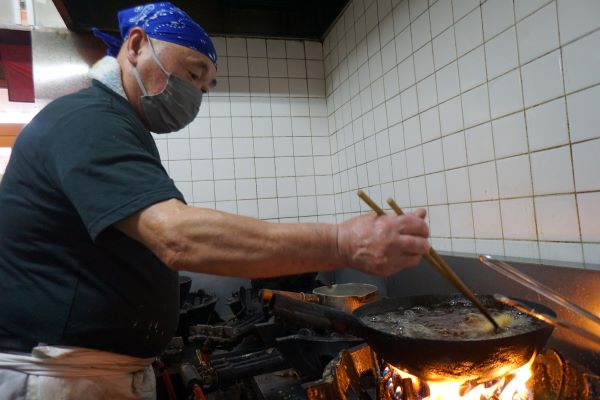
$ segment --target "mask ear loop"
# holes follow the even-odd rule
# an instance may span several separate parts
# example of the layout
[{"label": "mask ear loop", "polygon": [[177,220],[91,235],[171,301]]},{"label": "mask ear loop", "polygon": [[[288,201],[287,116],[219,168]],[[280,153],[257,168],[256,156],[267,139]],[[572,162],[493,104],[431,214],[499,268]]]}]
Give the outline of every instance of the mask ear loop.
[{"label": "mask ear loop", "polygon": [[[150,45],[151,51],[151,56],[155,62],[167,77],[170,76],[170,73],[166,71],[166,70],[161,63],[156,54],[152,43],[152,39],[148,36],[146,36]],[[144,97],[148,95],[144,85],[141,79],[139,72],[136,67],[132,65],[133,74],[141,91]]]},{"label": "mask ear loop", "polygon": [[151,49],[151,55],[153,59],[156,63],[161,69],[165,74],[165,75],[170,76],[170,73],[165,69],[160,61],[157,56],[155,52],[155,50],[152,43],[152,39],[148,36],[147,36]]},{"label": "mask ear loop", "polygon": [[142,82],[139,72],[135,66],[133,64],[132,67],[133,74],[137,82],[138,86],[141,91],[143,95],[143,96],[147,96],[147,92]]}]

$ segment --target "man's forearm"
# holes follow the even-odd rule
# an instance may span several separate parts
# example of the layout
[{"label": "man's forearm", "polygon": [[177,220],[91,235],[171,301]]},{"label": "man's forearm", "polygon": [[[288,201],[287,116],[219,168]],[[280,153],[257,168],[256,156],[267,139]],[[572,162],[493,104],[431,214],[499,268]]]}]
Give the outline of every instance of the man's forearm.
[{"label": "man's forearm", "polygon": [[173,269],[222,275],[255,278],[331,270],[344,264],[337,247],[337,226],[329,224],[276,224],[206,209],[188,207],[179,213],[169,225],[170,232],[166,234],[170,255],[167,260],[169,267]]},{"label": "man's forearm", "polygon": [[172,199],[151,206],[115,224],[118,229],[143,244],[172,269],[230,276],[237,276],[254,278],[286,275],[317,271],[325,271],[348,266],[374,275],[387,276],[407,267],[418,264],[422,255],[429,251],[428,237],[429,231],[423,220],[426,214],[424,210],[405,216],[378,216],[371,214],[352,218],[338,225],[331,224],[274,224],[247,217],[238,216],[212,210],[189,207],[177,200]]}]

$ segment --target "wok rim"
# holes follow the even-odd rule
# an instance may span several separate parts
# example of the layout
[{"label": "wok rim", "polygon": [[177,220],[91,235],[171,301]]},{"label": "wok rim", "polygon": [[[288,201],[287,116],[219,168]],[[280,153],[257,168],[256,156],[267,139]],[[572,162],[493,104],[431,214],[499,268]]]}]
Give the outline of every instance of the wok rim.
[{"label": "wok rim", "polygon": [[[441,338],[435,339],[431,338],[415,337],[396,335],[390,333],[373,327],[365,323],[361,318],[371,315],[384,313],[393,310],[391,309],[374,313],[368,313],[368,309],[375,308],[385,303],[394,304],[409,301],[415,299],[447,299],[458,298],[470,301],[460,294],[457,293],[453,294],[416,295],[394,298],[381,298],[373,302],[362,305],[353,311],[352,315],[358,318],[361,324],[369,329],[374,330],[381,334],[393,339],[424,344],[429,343],[470,343],[480,345],[493,342],[500,343],[507,341],[512,341],[517,338],[529,335],[547,329],[553,330],[554,326],[538,319],[543,325],[535,329],[529,330],[518,334],[494,338],[462,339],[461,340]],[[548,314],[553,317],[557,316],[556,312],[547,306],[531,301],[513,297],[510,298],[544,313]],[[491,294],[476,294],[474,295],[479,299],[492,299],[497,302]],[[416,302],[413,306],[419,305]]]}]

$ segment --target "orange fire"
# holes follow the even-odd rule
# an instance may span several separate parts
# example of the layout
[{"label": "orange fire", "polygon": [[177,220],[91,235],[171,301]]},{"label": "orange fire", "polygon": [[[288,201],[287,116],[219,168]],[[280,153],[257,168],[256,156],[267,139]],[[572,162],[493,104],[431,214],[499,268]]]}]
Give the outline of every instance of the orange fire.
[{"label": "orange fire", "polygon": [[[510,400],[525,400],[532,399],[533,395],[527,385],[528,381],[532,375],[531,367],[535,358],[535,354],[528,363],[504,376],[491,384],[480,384],[470,388],[469,383],[462,381],[453,381],[435,382],[437,381],[426,382],[429,388],[429,396],[422,399],[425,400],[474,400],[487,399]],[[391,366],[390,367],[399,374],[401,378],[411,378],[415,391],[419,391],[420,387],[423,383],[416,377]]]}]

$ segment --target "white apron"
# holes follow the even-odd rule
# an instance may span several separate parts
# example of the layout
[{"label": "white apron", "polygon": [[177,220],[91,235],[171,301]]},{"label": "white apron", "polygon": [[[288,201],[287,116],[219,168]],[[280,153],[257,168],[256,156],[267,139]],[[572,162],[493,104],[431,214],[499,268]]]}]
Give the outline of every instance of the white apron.
[{"label": "white apron", "polygon": [[156,396],[156,386],[154,373],[151,364],[153,358],[141,358],[84,348],[60,346],[36,346],[30,354],[18,353],[0,353],[0,400],[74,400],[79,399],[94,400],[109,399],[154,400]]}]

